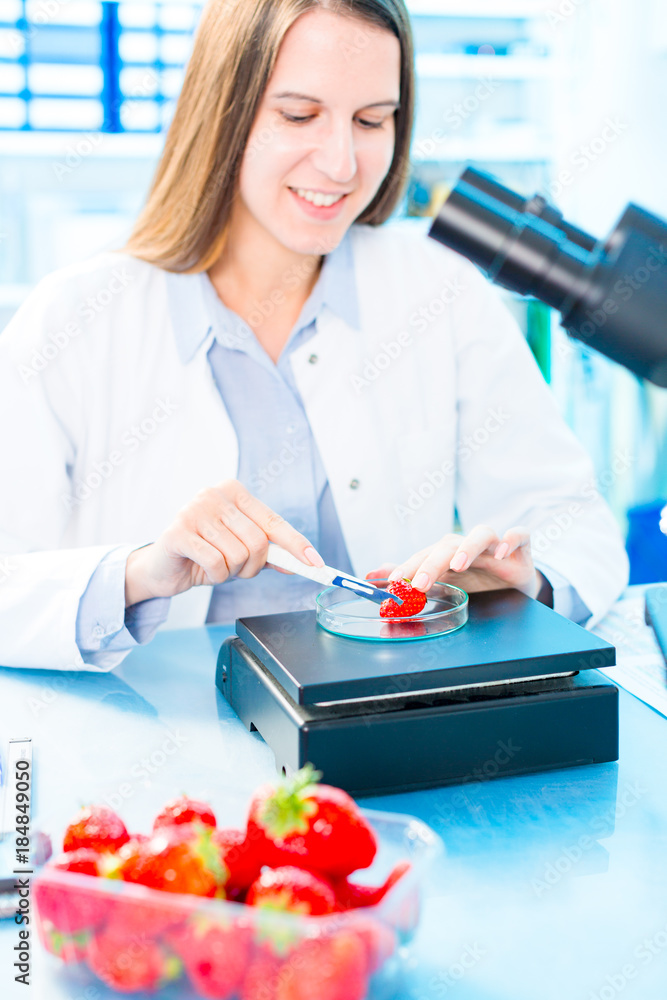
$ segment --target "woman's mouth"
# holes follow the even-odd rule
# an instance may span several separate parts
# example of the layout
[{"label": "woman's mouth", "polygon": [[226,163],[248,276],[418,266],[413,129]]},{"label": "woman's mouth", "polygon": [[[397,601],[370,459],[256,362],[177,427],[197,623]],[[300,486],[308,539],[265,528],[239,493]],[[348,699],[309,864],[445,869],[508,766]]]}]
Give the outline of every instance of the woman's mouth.
[{"label": "woman's mouth", "polygon": [[347,195],[346,193],[336,194],[301,188],[295,188],[289,187],[290,191],[303,211],[311,217],[323,219],[333,218],[338,214]]}]

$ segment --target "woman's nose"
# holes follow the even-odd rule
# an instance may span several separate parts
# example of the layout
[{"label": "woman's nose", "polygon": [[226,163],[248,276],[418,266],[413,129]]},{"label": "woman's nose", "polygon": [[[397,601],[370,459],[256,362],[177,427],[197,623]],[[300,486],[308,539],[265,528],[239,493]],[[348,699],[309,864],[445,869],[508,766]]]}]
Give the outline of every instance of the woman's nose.
[{"label": "woman's nose", "polygon": [[314,165],[324,174],[337,183],[342,184],[352,181],[357,171],[357,161],[352,126],[345,123],[337,123],[328,128],[313,156]]}]

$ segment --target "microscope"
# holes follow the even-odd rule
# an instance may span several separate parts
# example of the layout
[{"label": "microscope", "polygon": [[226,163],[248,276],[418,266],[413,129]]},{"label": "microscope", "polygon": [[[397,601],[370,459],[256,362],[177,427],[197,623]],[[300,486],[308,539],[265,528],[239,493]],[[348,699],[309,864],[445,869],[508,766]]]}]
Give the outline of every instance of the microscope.
[{"label": "microscope", "polygon": [[[606,240],[598,240],[564,220],[561,213],[538,194],[526,199],[497,182],[493,177],[470,168],[463,173],[431,226],[429,236],[467,257],[497,283],[511,291],[539,299],[559,312],[566,333],[660,387],[667,387],[667,222],[631,203]],[[652,625],[667,661],[667,586],[650,587],[646,597],[646,620]]]}]

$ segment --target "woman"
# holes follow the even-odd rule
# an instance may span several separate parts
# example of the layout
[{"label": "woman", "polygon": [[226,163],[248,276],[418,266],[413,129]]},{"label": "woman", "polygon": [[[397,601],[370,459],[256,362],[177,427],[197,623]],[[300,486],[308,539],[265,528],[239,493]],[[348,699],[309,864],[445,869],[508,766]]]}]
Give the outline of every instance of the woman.
[{"label": "woman", "polygon": [[[455,579],[468,589],[517,587],[582,620],[598,618],[621,591],[628,571],[618,529],[594,487],[590,463],[560,417],[516,326],[474,267],[422,237],[382,226],[399,201],[407,168],[413,108],[413,56],[407,15],[400,0],[234,0],[207,5],[148,202],[123,254],[106,254],[51,275],[37,287],[0,338],[3,490],[0,500],[0,550],[2,554],[0,663],[19,666],[110,669],[162,623],[187,625],[308,606],[317,587],[264,568],[268,541],[278,542],[304,561],[378,576],[394,567],[426,591],[435,578]],[[452,533],[457,514],[463,534]]]}]

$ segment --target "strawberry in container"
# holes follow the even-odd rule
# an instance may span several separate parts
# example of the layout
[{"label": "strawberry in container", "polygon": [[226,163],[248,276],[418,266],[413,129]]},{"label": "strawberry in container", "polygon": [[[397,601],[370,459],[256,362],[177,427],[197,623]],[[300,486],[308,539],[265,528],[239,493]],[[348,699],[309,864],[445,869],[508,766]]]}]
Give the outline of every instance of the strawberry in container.
[{"label": "strawberry in container", "polygon": [[273,866],[294,865],[308,868],[333,877],[342,877],[358,869],[370,866],[377,851],[377,841],[373,829],[353,799],[340,788],[318,783],[320,775],[309,763],[292,776],[283,780],[280,784],[263,786],[252,799],[247,824],[246,838],[254,846],[255,852]]},{"label": "strawberry in container", "polygon": [[[47,950],[66,962],[77,962],[83,959],[92,934],[105,920],[108,909],[108,902],[97,895],[82,891],[78,893],[55,886],[38,884],[34,890],[35,901],[40,913],[39,931],[42,942]],[[50,868],[59,872],[68,872],[96,877],[101,876],[103,860],[99,853],[89,848],[81,848],[61,854],[50,861]]]},{"label": "strawberry in container", "polygon": [[[87,807],[66,830],[66,843],[73,848],[46,865],[34,883],[40,936],[49,951],[66,961],[85,961],[92,974],[118,993],[156,992],[181,977],[199,997],[218,1000],[363,1000],[379,981],[391,980],[396,968],[397,946],[409,938],[418,917],[418,883],[427,861],[437,850],[437,838],[416,819],[362,811],[344,791],[319,783],[317,773],[309,765],[295,775],[259,789],[251,801],[245,830],[218,827],[210,804],[183,796],[168,803],[155,819],[151,834],[129,834],[120,818],[104,807]],[[362,872],[377,860],[377,868],[391,869],[382,881]]]}]

